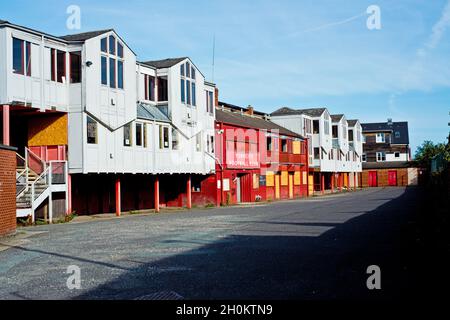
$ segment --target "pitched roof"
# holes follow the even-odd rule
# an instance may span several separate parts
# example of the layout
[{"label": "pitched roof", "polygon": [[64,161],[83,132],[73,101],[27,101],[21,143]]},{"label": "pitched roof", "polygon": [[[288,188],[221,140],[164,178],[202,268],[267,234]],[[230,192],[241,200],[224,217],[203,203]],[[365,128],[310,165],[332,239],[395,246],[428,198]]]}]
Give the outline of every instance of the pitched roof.
[{"label": "pitched roof", "polygon": [[331,115],[331,118],[333,122],[339,122],[344,116],[343,114],[339,114],[337,115]]},{"label": "pitched roof", "polygon": [[[242,107],[227,103],[220,101],[219,100],[219,105],[231,109],[239,111],[249,112],[249,108]],[[262,116],[266,116],[268,114],[263,112],[262,112],[254,110],[253,109],[253,113],[256,115]]]},{"label": "pitched roof", "polygon": [[140,119],[150,120],[153,121],[153,120],[165,122],[170,122],[170,120],[167,115],[162,112],[158,107],[151,105],[142,103],[138,103],[137,106],[137,117]]},{"label": "pitched roof", "polygon": [[142,62],[142,63],[159,69],[159,68],[163,69],[164,68],[169,68],[173,66],[186,59],[188,58],[186,57],[181,57],[179,58],[172,58],[161,60],[152,61]]},{"label": "pitched roof", "polygon": [[69,35],[62,36],[58,37],[60,38],[67,41],[85,41],[89,39],[93,38],[108,32],[113,31],[113,29],[107,29],[103,30],[100,30],[87,32]]},{"label": "pitched roof", "polygon": [[393,132],[391,143],[394,144],[409,144],[409,135],[408,122],[393,122],[390,125],[387,121],[382,123],[365,123],[361,124],[364,132]]},{"label": "pitched roof", "polygon": [[263,129],[270,130],[274,129],[279,130],[279,133],[283,135],[287,135],[301,138],[302,136],[295,133],[268,120],[257,117],[253,117],[248,115],[242,114],[239,112],[233,112],[225,111],[220,109],[216,109],[216,121],[230,124],[242,127]]},{"label": "pitched roof", "polygon": [[400,168],[407,168],[413,166],[413,162],[395,161],[386,161],[384,162],[363,162],[363,169],[381,169]]},{"label": "pitched roof", "polygon": [[347,120],[349,127],[354,127],[359,120]]},{"label": "pitched roof", "polygon": [[0,24],[8,23],[8,21],[2,20],[0,18]]},{"label": "pitched roof", "polygon": [[317,117],[322,115],[326,110],[326,108],[319,108],[299,109],[294,109],[286,107],[284,107],[279,109],[272,113],[271,112],[271,116],[276,116],[295,115],[299,115],[304,114],[313,117]]}]

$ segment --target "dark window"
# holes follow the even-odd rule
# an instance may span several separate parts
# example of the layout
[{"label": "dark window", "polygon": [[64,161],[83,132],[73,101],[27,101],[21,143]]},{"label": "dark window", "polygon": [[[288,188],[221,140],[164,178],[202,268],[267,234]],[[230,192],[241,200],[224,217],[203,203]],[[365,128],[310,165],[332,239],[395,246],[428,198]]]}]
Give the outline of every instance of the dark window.
[{"label": "dark window", "polygon": [[136,146],[143,146],[143,124],[141,123],[136,123]]},{"label": "dark window", "polygon": [[107,79],[107,58],[103,56],[101,58],[101,81],[102,85],[106,85],[108,84]]},{"label": "dark window", "polygon": [[401,138],[399,137],[401,136],[399,131],[396,131],[395,134],[395,138],[397,139]]},{"label": "dark window", "polygon": [[31,76],[31,66],[32,68],[31,61],[31,44],[30,42],[26,42],[26,53],[25,57],[26,69],[26,74],[27,76]]},{"label": "dark window", "polygon": [[213,92],[209,92],[209,104],[210,108],[209,112],[212,113],[214,113],[214,101]]},{"label": "dark window", "polygon": [[56,51],[55,49],[51,49],[51,79],[52,81],[56,81]]},{"label": "dark window", "polygon": [[71,52],[70,55],[70,82],[73,83],[80,83],[81,81],[81,70],[82,66],[81,65],[81,52]]},{"label": "dark window", "polygon": [[353,132],[353,130],[351,129],[347,131],[349,132],[348,133],[349,141],[352,141],[350,142],[354,141]]},{"label": "dark window", "polygon": [[183,67],[185,67],[183,63],[180,67],[180,70],[181,76],[185,76],[185,68]]},{"label": "dark window", "polygon": [[197,192],[201,192],[201,182],[199,178],[193,178],[191,182],[192,184],[192,192],[199,193]]},{"label": "dark window", "polygon": [[286,153],[287,151],[288,153],[288,141],[286,139],[282,139],[281,142],[282,152]]},{"label": "dark window", "polygon": [[266,147],[267,149],[265,150],[269,151],[272,151],[272,137],[267,137],[266,140]]},{"label": "dark window", "polygon": [[109,79],[110,83],[109,83],[111,88],[116,88],[116,63],[115,59],[111,58],[109,60],[109,70],[110,74],[109,75]]},{"label": "dark window", "polygon": [[118,60],[118,88],[122,89],[124,88],[123,77],[123,61]]},{"label": "dark window", "polygon": [[160,149],[168,149],[169,147],[169,129],[168,127],[160,126]]},{"label": "dark window", "polygon": [[191,103],[191,96],[190,87],[191,83],[188,79],[186,82],[187,94],[187,104],[190,105]]},{"label": "dark window", "polygon": [[131,128],[131,124],[129,123],[123,127],[124,133],[124,146],[130,146],[132,145],[131,136],[132,135]]},{"label": "dark window", "polygon": [[319,120],[313,120],[313,133],[315,134],[319,134],[320,132]]},{"label": "dark window", "polygon": [[103,38],[102,40],[101,38],[101,51],[105,53],[107,53],[108,52],[107,47],[107,38]]},{"label": "dark window", "polygon": [[118,43],[117,45],[118,51],[118,57],[123,58],[124,56],[124,48],[122,44]]},{"label": "dark window", "polygon": [[334,138],[338,138],[338,126],[334,126],[336,125],[332,126],[332,137]]},{"label": "dark window", "polygon": [[320,160],[320,148],[316,148],[318,147],[314,148],[314,159],[318,160],[319,158]]},{"label": "dark window", "polygon": [[181,102],[184,103],[186,102],[185,85],[185,80],[183,79],[181,79]]},{"label": "dark window", "polygon": [[87,119],[87,143],[90,144],[97,144],[97,122],[88,116]]},{"label": "dark window", "polygon": [[168,82],[167,80],[162,78],[158,78],[158,101],[168,101]]},{"label": "dark window", "polygon": [[192,66],[191,73],[191,77],[192,79],[196,79],[196,72],[194,68]]},{"label": "dark window", "polygon": [[116,45],[115,38],[114,36],[110,36],[109,39],[109,53],[115,55],[116,53]]},{"label": "dark window", "polygon": [[190,66],[189,62],[186,62],[186,77],[190,77]]},{"label": "dark window", "polygon": [[400,153],[399,152],[395,152],[395,158],[399,158],[400,157]]},{"label": "dark window", "polygon": [[154,101],[155,101],[155,78],[151,76],[149,76],[149,81],[148,79],[149,87],[149,99],[147,100]]},{"label": "dark window", "polygon": [[65,83],[66,75],[66,53],[58,50],[57,53],[57,82],[63,83],[64,81]]},{"label": "dark window", "polygon": [[196,106],[196,84],[194,83],[192,83],[192,93],[191,91],[192,97],[192,105],[195,106]]},{"label": "dark window", "polygon": [[24,57],[24,41],[14,38],[13,39],[13,72],[17,74],[24,74],[24,67],[23,63]]}]

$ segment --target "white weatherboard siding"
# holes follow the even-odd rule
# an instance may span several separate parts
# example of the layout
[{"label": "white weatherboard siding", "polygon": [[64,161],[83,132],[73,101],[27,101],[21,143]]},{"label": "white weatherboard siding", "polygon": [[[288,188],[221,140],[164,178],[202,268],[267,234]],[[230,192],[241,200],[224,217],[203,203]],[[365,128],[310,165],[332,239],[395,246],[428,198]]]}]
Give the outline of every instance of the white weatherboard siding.
[{"label": "white weatherboard siding", "polygon": [[386,153],[386,161],[390,162],[393,161],[397,161],[404,162],[409,161],[409,154],[407,153],[399,153],[399,157],[395,157],[395,153]]}]

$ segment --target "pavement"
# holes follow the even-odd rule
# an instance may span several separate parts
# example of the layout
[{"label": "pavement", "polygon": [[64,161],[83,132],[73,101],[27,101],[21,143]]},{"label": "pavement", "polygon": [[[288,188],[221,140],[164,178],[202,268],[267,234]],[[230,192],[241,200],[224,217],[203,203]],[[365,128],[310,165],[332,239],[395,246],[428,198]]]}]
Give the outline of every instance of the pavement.
[{"label": "pavement", "polygon": [[[0,299],[145,299],[149,297],[171,297],[175,299],[389,299],[414,294],[414,274],[409,270],[402,245],[401,235],[420,199],[420,190],[412,188],[375,188],[336,195],[250,206],[203,209],[174,212],[169,214],[131,215],[118,219],[90,219],[84,222],[21,228],[16,237],[0,240],[0,294]],[[367,268],[370,264],[381,267],[381,290],[367,290]],[[80,267],[81,289],[68,289],[68,266]]]}]

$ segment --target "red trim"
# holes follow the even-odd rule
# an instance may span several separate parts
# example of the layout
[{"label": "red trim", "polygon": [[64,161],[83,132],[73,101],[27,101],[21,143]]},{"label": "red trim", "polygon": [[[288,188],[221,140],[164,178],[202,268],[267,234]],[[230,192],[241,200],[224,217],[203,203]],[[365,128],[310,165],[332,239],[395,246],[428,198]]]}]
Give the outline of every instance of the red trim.
[{"label": "red trim", "polygon": [[121,184],[120,177],[118,177],[116,178],[115,189],[116,207],[116,216],[120,216],[121,214]]},{"label": "red trim", "polygon": [[158,213],[160,212],[160,205],[159,184],[159,180],[158,176],[156,176],[154,182],[154,196],[155,212]]},{"label": "red trim", "polygon": [[189,174],[187,181],[187,208],[190,209],[192,208],[192,192],[191,181],[191,177]]},{"label": "red trim", "polygon": [[10,144],[10,106],[8,105],[3,105],[2,119],[3,127],[3,144],[9,146]]}]

